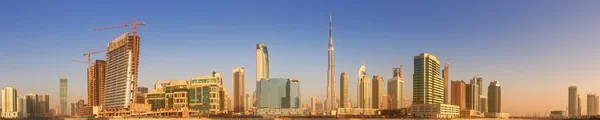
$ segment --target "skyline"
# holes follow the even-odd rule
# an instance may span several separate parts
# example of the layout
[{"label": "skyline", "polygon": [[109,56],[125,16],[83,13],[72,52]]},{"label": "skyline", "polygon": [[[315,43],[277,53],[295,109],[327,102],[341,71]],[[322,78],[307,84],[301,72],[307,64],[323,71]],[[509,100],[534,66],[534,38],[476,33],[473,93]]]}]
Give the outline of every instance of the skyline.
[{"label": "skyline", "polygon": [[[484,77],[483,86],[488,86],[490,81],[497,80],[502,82],[504,96],[502,110],[516,116],[522,116],[535,112],[542,113],[546,110],[563,110],[567,105],[567,86],[578,86],[580,94],[600,93],[600,89],[591,85],[600,83],[597,81],[600,64],[579,62],[578,58],[596,59],[600,49],[594,46],[600,24],[596,23],[600,18],[592,13],[599,3],[595,1],[588,3],[524,1],[510,2],[474,2],[464,3],[444,2],[438,3],[391,1],[368,3],[329,1],[311,7],[305,2],[294,3],[280,2],[259,5],[254,9],[243,2],[230,6],[224,3],[211,3],[218,5],[174,3],[161,7],[158,3],[146,2],[149,11],[129,8],[124,5],[111,5],[115,10],[96,11],[74,6],[95,4],[79,1],[68,4],[42,2],[35,4],[26,4],[18,1],[1,5],[0,14],[8,18],[0,20],[0,56],[7,56],[0,59],[0,74],[3,87],[11,86],[18,89],[20,93],[49,94],[51,109],[59,103],[59,77],[69,78],[68,103],[76,102],[78,96],[86,97],[86,65],[70,62],[85,59],[80,55],[89,49],[105,49],[108,42],[129,29],[119,29],[95,32],[91,29],[108,25],[128,23],[132,17],[147,22],[147,26],[138,28],[142,46],[140,52],[139,87],[151,87],[156,80],[193,78],[214,71],[221,72],[229,95],[233,95],[231,69],[239,67],[247,68],[246,93],[254,92],[253,79],[255,74],[254,45],[260,42],[269,45],[270,77],[276,78],[291,77],[301,80],[302,103],[309,103],[312,96],[323,102],[326,94],[319,92],[326,88],[325,41],[327,37],[327,15],[330,9],[334,10],[336,19],[336,72],[334,76],[346,71],[349,76],[349,99],[356,105],[357,70],[362,62],[366,61],[368,78],[374,75],[381,75],[385,81],[393,77],[390,68],[399,66],[399,62],[404,65],[405,97],[412,98],[412,56],[422,52],[428,52],[439,58],[441,62],[451,62],[450,80],[468,80],[475,76]],[[104,59],[105,55],[94,55],[92,59]],[[92,7],[106,7],[106,2]],[[203,59],[206,55],[215,56],[210,59]],[[554,99],[539,99],[554,95]],[[581,106],[587,106],[584,99]],[[182,8],[172,8],[179,4]],[[482,6],[474,8],[460,8],[476,6]],[[524,90],[532,86],[537,88]],[[523,108],[524,104],[532,107]],[[311,91],[310,87],[318,88]],[[583,108],[581,113],[587,113]]]}]

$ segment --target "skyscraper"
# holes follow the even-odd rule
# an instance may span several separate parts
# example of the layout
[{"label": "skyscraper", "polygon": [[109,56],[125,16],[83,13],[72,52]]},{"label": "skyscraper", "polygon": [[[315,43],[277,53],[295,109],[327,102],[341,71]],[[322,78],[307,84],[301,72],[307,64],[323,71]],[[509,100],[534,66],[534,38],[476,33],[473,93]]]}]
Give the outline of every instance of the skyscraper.
[{"label": "skyscraper", "polygon": [[372,98],[370,86],[370,80],[368,77],[364,76],[361,79],[360,77],[358,88],[359,88],[358,95],[358,100],[359,108],[372,108],[371,103]]},{"label": "skyscraper", "polygon": [[481,95],[480,98],[480,110],[481,108],[480,112],[484,113],[488,112],[487,97],[488,96]]},{"label": "skyscraper", "polygon": [[[121,35],[108,44],[106,55],[106,70],[105,93],[105,97],[104,104],[105,111],[110,111],[117,110],[123,108],[129,108],[131,103],[132,105],[135,101],[135,96],[137,85],[138,76],[139,54],[139,50],[140,36],[134,36],[127,32]],[[104,112],[107,114],[112,114],[109,112]],[[62,108],[62,110],[66,108]]]},{"label": "skyscraper", "polygon": [[10,87],[6,87],[2,89],[2,100],[1,98],[2,104],[2,113],[1,117],[6,118],[16,118],[20,117],[16,114],[18,114],[17,105],[17,90],[14,88]]},{"label": "skyscraper", "polygon": [[299,80],[292,78],[270,78],[268,79],[264,79],[260,81],[257,90],[258,97],[257,100],[257,109],[264,108],[300,108],[300,97]]},{"label": "skyscraper", "polygon": [[483,79],[480,77],[476,77],[478,76],[474,77],[471,81],[470,80],[471,84],[475,84],[477,85],[476,92],[477,92],[476,94],[477,96],[476,103],[478,104],[477,108],[473,109],[475,110],[482,111],[481,108],[483,106],[479,106],[479,105],[481,102],[479,98],[477,97],[482,95],[483,95],[482,86],[483,88]]},{"label": "skyscraper", "polygon": [[466,94],[466,84],[464,81],[460,80],[461,81],[451,81],[451,104],[453,105],[460,106],[458,107],[462,110],[466,109],[466,100],[465,102]]},{"label": "skyscraper", "polygon": [[88,105],[93,106],[101,106],[104,102],[105,87],[106,75],[106,61],[102,60],[96,60],[91,67],[89,72],[88,73],[88,92],[87,96],[88,100]]},{"label": "skyscraper", "polygon": [[449,85],[449,65],[446,63],[443,70],[442,71],[442,75],[444,82],[444,103],[446,104],[450,104],[450,97],[448,93],[449,91],[448,87]]},{"label": "skyscraper", "polygon": [[488,112],[491,113],[501,113],[501,89],[500,85],[498,81],[492,81],[489,86],[488,89],[488,103],[487,101],[488,107]]},{"label": "skyscraper", "polygon": [[317,106],[317,101],[316,97],[312,97],[311,100],[311,113],[316,113],[317,111],[317,107],[316,104]]},{"label": "skyscraper", "polygon": [[376,76],[378,75],[374,76],[373,75],[372,84],[372,108],[377,109],[382,109],[381,107],[382,101],[382,97],[383,91],[382,93],[383,82],[383,78],[380,76]]},{"label": "skyscraper", "polygon": [[264,44],[259,43],[259,44],[256,45],[256,80],[257,82],[261,80],[262,79],[268,79],[269,77],[269,58],[267,46]]},{"label": "skyscraper", "polygon": [[579,97],[578,91],[576,86],[570,86],[568,90],[569,90],[568,99],[568,116],[570,117],[574,117],[579,115],[577,110],[578,100],[578,95]]},{"label": "skyscraper", "polygon": [[444,103],[444,96],[443,92],[444,86],[443,87],[444,82],[440,76],[440,63],[435,56],[427,53],[422,53],[419,55],[414,57],[413,90],[413,104],[440,104]]},{"label": "skyscraper", "polygon": [[389,99],[385,99],[383,100],[388,100],[388,108],[391,109],[399,109],[404,107],[404,101],[403,103],[404,97],[404,80],[402,76],[402,67],[398,68],[393,68],[393,75],[394,77],[388,80],[387,87],[387,94]]},{"label": "skyscraper", "polygon": [[327,94],[326,105],[327,105],[325,109],[328,111],[330,111],[334,109],[337,104],[336,101],[335,84],[335,66],[334,53],[333,55],[334,50],[332,36],[332,17],[330,12],[330,21],[329,38],[328,57],[328,70],[327,77],[328,75],[327,82]]},{"label": "skyscraper", "polygon": [[233,75],[233,79],[234,99],[234,104],[233,102],[234,108],[234,112],[244,112],[246,108],[245,107],[245,96],[244,98],[245,92],[245,69],[243,68],[236,68],[232,70]]},{"label": "skyscraper", "polygon": [[472,84],[472,80],[470,84],[466,84],[466,105],[467,109],[472,110],[476,110],[478,111],[480,103],[479,102],[480,99],[478,93],[478,85],[473,83]]},{"label": "skyscraper", "polygon": [[340,103],[339,108],[351,108],[351,106],[349,106],[349,99],[348,94],[349,76],[346,72],[342,72],[340,78]]},{"label": "skyscraper", "polygon": [[599,112],[600,108],[598,104],[600,103],[600,99],[598,95],[596,94],[591,94],[591,93],[587,95],[587,115],[599,115]]},{"label": "skyscraper", "polygon": [[67,99],[67,78],[60,78],[60,109],[61,107],[60,111],[60,115],[66,115],[67,113],[67,105],[68,107],[67,101],[68,97]]},{"label": "skyscraper", "polygon": [[[50,115],[49,97],[49,95],[38,95],[37,98],[37,106],[36,106],[38,109],[39,110],[38,113],[39,116],[45,116]],[[65,107],[64,111],[62,108],[62,102],[61,105],[61,110],[59,111],[63,111],[65,112],[60,114],[62,115],[66,115],[68,114],[66,108],[68,107]],[[65,105],[68,106],[68,105],[69,104]]]}]

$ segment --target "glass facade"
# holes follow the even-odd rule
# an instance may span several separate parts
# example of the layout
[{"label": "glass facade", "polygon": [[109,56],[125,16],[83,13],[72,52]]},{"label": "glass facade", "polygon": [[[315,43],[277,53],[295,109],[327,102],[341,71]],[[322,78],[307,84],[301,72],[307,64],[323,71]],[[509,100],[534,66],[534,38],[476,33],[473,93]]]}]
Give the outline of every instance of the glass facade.
[{"label": "glass facade", "polygon": [[261,80],[258,84],[257,95],[258,93],[257,104],[257,108],[299,108],[300,104],[299,81],[297,80],[285,78],[268,78],[270,79]]}]

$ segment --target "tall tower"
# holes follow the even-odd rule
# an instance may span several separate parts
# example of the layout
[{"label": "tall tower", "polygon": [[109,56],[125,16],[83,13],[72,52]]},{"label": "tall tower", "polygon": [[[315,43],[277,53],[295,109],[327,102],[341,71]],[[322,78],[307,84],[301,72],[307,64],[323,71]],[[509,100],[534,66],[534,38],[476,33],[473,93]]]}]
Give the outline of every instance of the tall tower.
[{"label": "tall tower", "polygon": [[259,43],[259,44],[256,45],[256,80],[257,82],[261,80],[262,79],[268,79],[269,77],[269,58],[267,46],[264,44]]},{"label": "tall tower", "polygon": [[449,104],[450,102],[450,97],[448,93],[449,91],[448,87],[449,85],[449,65],[446,63],[443,70],[442,71],[442,75],[444,82],[444,102],[445,104]]},{"label": "tall tower", "polygon": [[[139,36],[134,36],[126,31],[125,33],[121,35],[109,43],[108,43],[106,55],[106,74],[104,102],[104,108],[108,111],[124,108],[128,108],[134,103],[136,99],[134,94],[137,87],[138,74],[140,38]],[[61,110],[65,110],[67,108],[61,108]]]},{"label": "tall tower", "polygon": [[[488,89],[488,112],[493,113],[500,113],[501,111],[501,90],[500,85],[498,81],[492,81],[489,86]],[[571,102],[570,100],[569,103]]]},{"label": "tall tower", "polygon": [[340,78],[340,103],[339,107],[342,108],[351,108],[351,106],[349,106],[349,100],[348,93],[349,77],[347,73],[346,72],[342,72]]},{"label": "tall tower", "polygon": [[244,85],[245,81],[245,75],[244,68],[235,68],[237,69],[233,69],[232,74],[233,72],[233,77],[234,101],[234,112],[238,113],[242,113],[245,112],[245,96],[244,98],[245,93],[245,89]]},{"label": "tall tower", "polygon": [[[404,80],[402,77],[402,67],[398,68],[393,68],[394,76],[394,77],[388,80],[387,87],[387,92],[389,100],[387,101],[390,101],[388,103],[389,109],[399,109],[404,107]],[[387,100],[387,99],[383,99],[386,100]]]},{"label": "tall tower", "polygon": [[368,77],[364,76],[361,79],[360,77],[358,88],[359,92],[358,97],[358,107],[361,108],[372,108],[371,103],[371,97],[370,80]]},{"label": "tall tower", "polygon": [[444,100],[444,89],[443,85],[444,83],[440,75],[440,63],[435,56],[427,53],[422,53],[419,55],[414,57],[413,89],[414,89],[413,94],[413,104],[440,104],[444,103],[443,98]]},{"label": "tall tower", "polygon": [[579,97],[578,91],[576,86],[570,86],[568,89],[568,115],[569,117],[573,117],[578,116],[577,110],[578,100],[578,95]]},{"label": "tall tower", "polygon": [[328,57],[328,70],[327,77],[328,75],[327,82],[327,94],[326,105],[327,105],[325,109],[328,111],[334,110],[337,103],[336,102],[335,83],[335,77],[334,75],[335,71],[334,64],[335,64],[333,52],[334,50],[333,46],[332,33],[332,17],[330,12],[330,21],[329,38]]},{"label": "tall tower", "polygon": [[462,110],[466,109],[466,100],[465,102],[466,94],[466,84],[465,82],[461,80],[460,81],[456,80],[458,81],[451,81],[451,104],[453,105],[460,106],[458,107]]},{"label": "tall tower", "polygon": [[99,106],[103,104],[104,98],[105,81],[106,76],[105,71],[106,73],[106,61],[102,60],[96,60],[93,64],[88,74],[88,96],[87,94],[88,100],[88,105],[93,106]]},{"label": "tall tower", "polygon": [[59,113],[61,114],[59,115],[66,115],[67,113],[67,105],[68,107],[67,100],[67,78],[60,78],[60,108],[61,108]]},{"label": "tall tower", "polygon": [[382,93],[383,81],[383,77],[379,76],[375,75],[377,76],[373,76],[372,81],[372,92],[372,107],[370,108],[379,109],[384,109],[381,107],[382,103],[382,97],[383,91]]},{"label": "tall tower", "polygon": [[4,87],[6,88],[2,88],[2,94],[1,92],[2,97],[1,102],[2,100],[2,113],[1,117],[8,118],[17,118],[16,113],[18,112],[17,107],[17,91],[15,88],[9,87]]},{"label": "tall tower", "polygon": [[587,115],[599,115],[600,111],[599,113],[600,107],[599,108],[600,99],[599,97],[598,94],[591,94],[591,93],[587,95]]}]

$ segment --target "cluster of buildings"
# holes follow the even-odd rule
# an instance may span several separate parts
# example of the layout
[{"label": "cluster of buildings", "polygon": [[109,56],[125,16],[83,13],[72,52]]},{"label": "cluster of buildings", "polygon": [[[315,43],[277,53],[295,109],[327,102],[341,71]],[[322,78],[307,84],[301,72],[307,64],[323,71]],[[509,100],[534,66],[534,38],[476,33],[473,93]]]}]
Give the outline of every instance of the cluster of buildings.
[{"label": "cluster of buildings", "polygon": [[600,115],[600,105],[599,107],[600,98],[597,94],[593,94],[591,93],[587,94],[587,112],[586,116],[583,115],[581,111],[582,107],[581,106],[581,100],[579,92],[577,87],[575,86],[570,86],[568,89],[568,103],[567,112],[568,116],[564,116],[564,111],[552,111],[555,112],[554,116],[550,116],[553,117],[562,117],[577,118],[593,116],[597,116]]},{"label": "cluster of buildings", "polygon": [[1,98],[2,104],[1,117],[4,118],[43,118],[52,116],[55,114],[54,109],[50,109],[49,102],[49,95],[31,94],[18,94],[17,89],[12,87],[6,87],[2,89],[2,100]]}]

